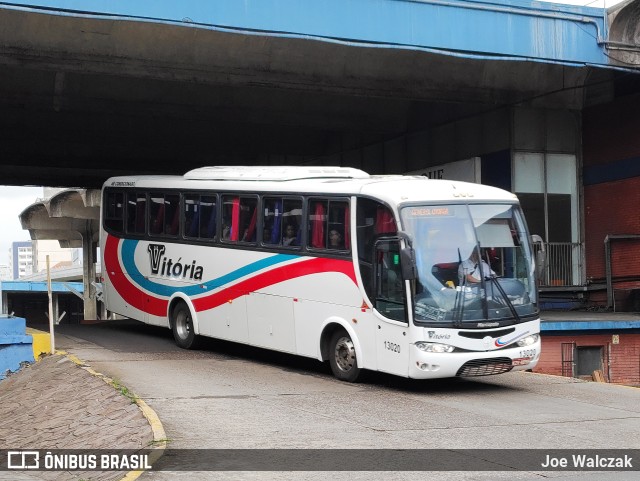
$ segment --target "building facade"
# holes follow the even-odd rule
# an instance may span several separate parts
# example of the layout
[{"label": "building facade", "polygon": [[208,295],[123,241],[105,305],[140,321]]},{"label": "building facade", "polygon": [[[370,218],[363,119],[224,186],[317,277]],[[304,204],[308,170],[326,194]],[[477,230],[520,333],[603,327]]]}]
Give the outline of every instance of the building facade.
[{"label": "building facade", "polygon": [[13,242],[10,249],[10,257],[13,279],[19,279],[32,274],[33,272],[33,245],[31,241],[24,241],[20,242]]},{"label": "building facade", "polygon": [[593,380],[595,371],[601,373],[601,380],[607,382],[640,386],[640,319],[599,320],[547,321],[542,324],[543,344],[541,358],[534,372]]}]

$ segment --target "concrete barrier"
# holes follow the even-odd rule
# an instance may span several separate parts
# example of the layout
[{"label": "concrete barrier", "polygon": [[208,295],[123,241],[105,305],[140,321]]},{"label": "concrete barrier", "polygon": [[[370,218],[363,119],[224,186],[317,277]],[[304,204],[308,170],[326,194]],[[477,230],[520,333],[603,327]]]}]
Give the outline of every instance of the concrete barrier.
[{"label": "concrete barrier", "polygon": [[23,362],[34,362],[33,345],[33,340],[32,336],[26,334],[26,320],[22,318],[8,317],[0,317],[0,380],[5,378],[8,371],[17,371]]},{"label": "concrete barrier", "polygon": [[36,361],[39,361],[41,356],[45,355],[50,353],[51,345],[51,337],[49,332],[46,332],[27,327],[26,330],[26,334],[32,337],[33,355]]}]

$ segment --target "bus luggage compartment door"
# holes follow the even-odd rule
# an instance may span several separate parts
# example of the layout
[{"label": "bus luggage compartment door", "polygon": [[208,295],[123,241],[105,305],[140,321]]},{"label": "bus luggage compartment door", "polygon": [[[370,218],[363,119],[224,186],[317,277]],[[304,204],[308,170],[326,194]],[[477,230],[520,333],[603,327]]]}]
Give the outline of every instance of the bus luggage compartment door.
[{"label": "bus luggage compartment door", "polygon": [[292,353],[296,352],[294,315],[293,310],[293,299],[284,297],[253,292],[246,297],[249,337],[249,342],[254,345]]}]

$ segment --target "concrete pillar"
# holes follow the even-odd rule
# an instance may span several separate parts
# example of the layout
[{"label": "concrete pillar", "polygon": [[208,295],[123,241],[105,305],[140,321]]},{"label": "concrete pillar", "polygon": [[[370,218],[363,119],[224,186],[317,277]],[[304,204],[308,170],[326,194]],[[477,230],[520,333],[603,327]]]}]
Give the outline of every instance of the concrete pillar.
[{"label": "concrete pillar", "polygon": [[103,301],[99,304],[100,306],[100,319],[103,320],[107,320],[109,314]]},{"label": "concrete pillar", "polygon": [[57,326],[59,324],[58,320],[59,318],[59,294],[53,291],[52,296],[52,311],[54,322]]},{"label": "concrete pillar", "polygon": [[83,292],[84,314],[84,319],[91,320],[97,320],[97,308],[95,287],[91,284],[95,282],[96,272],[96,244],[92,239],[92,232],[88,227],[82,235],[83,269]]},{"label": "concrete pillar", "polygon": [[2,288],[2,281],[0,281],[0,314],[7,314],[7,298],[6,293]]}]

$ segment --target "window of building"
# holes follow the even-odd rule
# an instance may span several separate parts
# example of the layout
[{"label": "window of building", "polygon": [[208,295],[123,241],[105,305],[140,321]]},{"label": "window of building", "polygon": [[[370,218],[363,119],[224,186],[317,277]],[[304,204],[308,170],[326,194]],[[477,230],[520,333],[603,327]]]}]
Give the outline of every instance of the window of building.
[{"label": "window of building", "polygon": [[514,157],[514,190],[519,199],[527,221],[530,233],[540,235],[547,244],[548,269],[544,283],[554,285],[575,285],[581,283],[579,233],[578,194],[575,154],[549,154],[530,152],[515,152]]},{"label": "window of building", "polygon": [[576,373],[578,377],[583,376],[591,378],[594,371],[598,370],[603,371],[603,346],[578,346],[576,349]]}]

